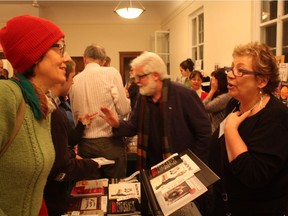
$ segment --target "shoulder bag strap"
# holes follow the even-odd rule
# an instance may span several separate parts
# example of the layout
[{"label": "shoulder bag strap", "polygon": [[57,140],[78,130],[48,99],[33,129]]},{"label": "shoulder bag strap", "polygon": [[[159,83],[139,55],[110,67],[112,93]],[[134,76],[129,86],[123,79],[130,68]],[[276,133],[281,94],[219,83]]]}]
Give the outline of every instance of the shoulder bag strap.
[{"label": "shoulder bag strap", "polygon": [[11,135],[7,142],[0,150],[0,158],[1,158],[3,154],[4,154],[11,144],[12,143],[20,128],[24,119],[25,109],[25,104],[24,99],[22,99],[19,107],[17,111],[16,118],[16,123],[14,127]]}]

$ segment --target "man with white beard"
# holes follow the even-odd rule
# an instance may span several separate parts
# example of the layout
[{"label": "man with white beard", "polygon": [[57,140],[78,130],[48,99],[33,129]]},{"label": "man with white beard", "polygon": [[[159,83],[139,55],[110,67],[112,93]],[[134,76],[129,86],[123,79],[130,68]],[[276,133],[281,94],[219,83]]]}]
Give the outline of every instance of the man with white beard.
[{"label": "man with white beard", "polygon": [[209,152],[208,149],[210,141],[211,127],[207,114],[203,105],[196,92],[186,87],[175,82],[170,81],[165,64],[161,57],[154,53],[150,52],[144,52],[132,61],[131,65],[135,74],[135,81],[139,88],[140,95],[128,121],[119,120],[108,108],[102,107],[100,116],[113,127],[113,135],[117,137],[120,136],[133,136],[138,134],[137,157],[137,170],[148,169],[160,162],[175,152],[180,153],[188,148],[196,154],[201,159],[206,163]]}]

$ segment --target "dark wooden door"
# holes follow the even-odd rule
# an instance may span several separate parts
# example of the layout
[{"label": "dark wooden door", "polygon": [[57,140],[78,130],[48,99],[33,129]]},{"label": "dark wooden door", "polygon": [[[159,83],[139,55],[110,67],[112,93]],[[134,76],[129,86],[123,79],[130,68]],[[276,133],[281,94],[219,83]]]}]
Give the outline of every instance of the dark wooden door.
[{"label": "dark wooden door", "polygon": [[128,51],[124,52],[119,52],[119,54],[120,62],[119,60],[120,66],[120,73],[122,77],[123,81],[124,86],[125,84],[129,79],[130,64],[132,60],[138,56],[143,52],[141,51],[130,51],[126,52]]},{"label": "dark wooden door", "polygon": [[75,61],[76,65],[76,74],[82,71],[83,71],[84,67],[84,63],[83,58],[82,56],[72,56],[74,57],[70,57]]}]

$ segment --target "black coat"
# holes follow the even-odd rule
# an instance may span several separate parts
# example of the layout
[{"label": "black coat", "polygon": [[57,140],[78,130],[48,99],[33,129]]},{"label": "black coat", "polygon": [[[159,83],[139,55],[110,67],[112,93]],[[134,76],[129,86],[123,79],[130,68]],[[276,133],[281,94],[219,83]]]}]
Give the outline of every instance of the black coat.
[{"label": "black coat", "polygon": [[87,179],[95,179],[99,177],[99,173],[98,164],[92,160],[88,159],[83,159],[79,160],[75,159],[76,155],[74,151],[69,148],[69,146],[75,146],[80,140],[85,127],[82,123],[79,122],[74,130],[73,130],[72,126],[67,117],[66,113],[59,108],[55,109],[51,116],[51,129],[52,137],[56,155],[54,164],[51,171],[46,184],[44,194],[44,198],[49,212],[49,216],[54,215],[59,215],[63,214],[66,210],[68,205],[68,201],[70,190],[74,183],[72,182]]},{"label": "black coat", "polygon": [[[209,120],[203,104],[196,92],[180,84],[167,80],[168,84],[168,94],[167,108],[168,117],[167,121],[168,127],[168,142],[172,151],[180,153],[188,148],[192,151],[205,162],[207,162],[209,151],[211,132],[211,124]],[[114,136],[133,136],[140,132],[138,126],[138,122],[140,114],[141,98],[148,96],[139,95],[133,111],[128,121],[121,121],[119,128],[113,128]]]}]

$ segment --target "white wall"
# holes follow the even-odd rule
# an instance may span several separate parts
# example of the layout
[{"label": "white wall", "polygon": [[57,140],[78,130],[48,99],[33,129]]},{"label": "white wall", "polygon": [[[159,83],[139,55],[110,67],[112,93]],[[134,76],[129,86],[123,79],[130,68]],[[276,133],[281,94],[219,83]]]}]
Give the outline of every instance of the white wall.
[{"label": "white wall", "polygon": [[116,16],[107,5],[95,8],[84,5],[80,7],[73,4],[65,5],[55,4],[38,8],[34,8],[29,5],[0,5],[0,26],[3,26],[7,20],[14,16],[25,13],[36,15],[49,19],[61,27],[65,33],[68,52],[73,56],[82,56],[84,50],[86,46],[92,43],[97,43],[105,47],[108,55],[112,58],[112,66],[119,68],[119,51],[133,51],[152,50],[153,35],[156,30],[170,30],[170,66],[171,78],[174,79],[179,75],[179,63],[191,56],[190,47],[189,49],[190,41],[189,16],[198,9],[203,7],[204,13],[204,29],[205,33],[204,38],[205,47],[204,54],[204,70],[206,74],[210,74],[213,70],[216,63],[222,66],[230,65],[232,60],[231,54],[235,45],[249,42],[252,38],[252,1],[218,1],[214,0],[206,1],[191,1],[189,0],[176,10],[168,17],[160,22],[156,14],[149,14],[149,9],[137,20],[124,20]]},{"label": "white wall", "polygon": [[242,43],[248,43],[251,39],[251,9],[252,5],[250,1],[196,1],[186,5],[180,14],[176,15],[173,19],[168,22],[163,24],[161,28],[170,30],[171,74],[171,78],[174,79],[180,75],[179,64],[184,60],[191,57],[191,52],[189,48],[190,42],[190,37],[189,16],[198,9],[203,7],[204,15],[204,72],[209,75],[214,69],[215,62],[221,66],[230,66],[232,59],[231,55],[235,45]]},{"label": "white wall", "polygon": [[[60,27],[65,34],[67,50],[71,56],[82,56],[86,46],[92,43],[96,43],[105,47],[108,56],[112,59],[111,64],[113,66],[119,70],[119,52],[128,51],[152,51],[151,41],[155,31],[160,29],[160,22],[153,21],[153,17],[145,12],[139,21],[133,20],[126,20],[117,16],[113,11],[114,7],[110,9],[110,5],[96,8],[90,7],[89,4],[84,4],[80,7],[73,4],[65,5],[61,4],[49,5],[45,5],[38,8],[34,8],[30,5],[1,5],[0,1],[0,27],[5,26],[7,20],[15,16],[23,14],[29,14],[42,17],[50,20]],[[109,6],[109,13],[107,13],[107,7]],[[9,13],[9,11],[14,11],[13,13]],[[145,22],[142,21],[144,18]]]}]

